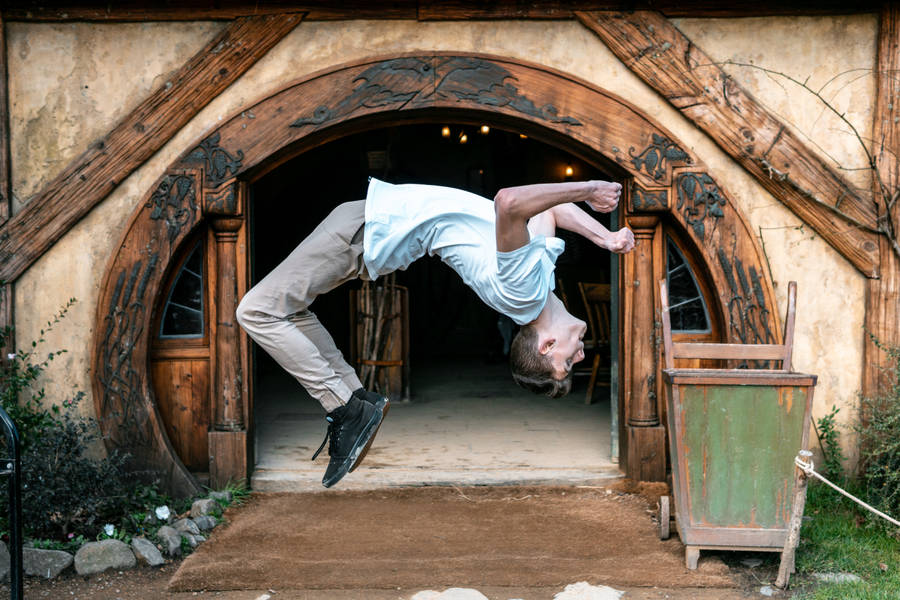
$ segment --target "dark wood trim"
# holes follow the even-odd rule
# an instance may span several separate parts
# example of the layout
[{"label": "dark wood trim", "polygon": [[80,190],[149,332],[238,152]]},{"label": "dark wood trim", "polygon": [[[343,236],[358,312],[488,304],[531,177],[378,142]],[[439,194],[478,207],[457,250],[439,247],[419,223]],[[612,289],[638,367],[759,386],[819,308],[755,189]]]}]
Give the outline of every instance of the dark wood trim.
[{"label": "dark wood trim", "polygon": [[332,0],[293,2],[286,0],[264,0],[257,2],[246,0],[186,0],[180,3],[162,2],[142,2],[138,0],[100,1],[58,0],[52,3],[35,0],[6,0],[1,14],[8,20],[36,22],[97,21],[109,22],[210,20],[231,20],[236,18],[290,12],[306,12],[308,20],[389,19],[415,19],[426,20],[571,19],[575,11],[655,9],[670,17],[733,17],[841,14],[877,11],[879,4],[870,0],[851,4],[834,0],[781,2],[742,0],[725,3],[714,0],[577,1],[553,0],[538,2],[523,2],[519,0],[497,0],[490,2],[467,0],[397,0],[368,2],[361,0],[337,3]]},{"label": "dark wood trim", "polygon": [[[8,92],[6,26],[5,21],[0,15],[0,225],[7,222],[12,211],[10,147],[10,138]],[[7,283],[0,277],[0,328],[8,328],[5,342],[0,348],[0,364],[6,364],[8,354],[15,353],[14,310],[14,289],[12,283]]]},{"label": "dark wood trim", "polygon": [[[896,75],[900,62],[900,4],[886,1],[881,13],[876,74],[876,98],[873,128],[877,166],[887,190],[895,194],[900,188],[900,125],[897,121],[900,109],[897,105],[900,88]],[[865,324],[867,334],[864,341],[864,359],[862,393],[868,397],[878,396],[890,390],[890,358],[869,335],[876,337],[883,346],[900,347],[900,260],[885,236],[880,242],[881,279],[867,281]],[[877,181],[873,181],[874,192],[879,201],[881,216],[885,217],[885,202]],[[900,201],[894,208],[893,223],[900,223]]]},{"label": "dark wood trim", "polygon": [[760,184],[788,207],[869,278],[878,276],[878,252],[877,215],[872,198],[861,196],[813,152],[783,123],[755,100],[708,56],[685,36],[661,12],[639,11],[634,13],[580,12],[577,17],[602,40],[624,64],[715,141],[727,153],[755,177]]},{"label": "dark wood trim", "polygon": [[9,101],[8,88],[8,71],[6,29],[5,21],[0,15],[0,225],[6,222],[12,213],[11,159],[10,146]]},{"label": "dark wood trim", "polygon": [[13,281],[70,228],[116,188],[118,184],[147,160],[214,98],[245,72],[301,22],[302,17],[296,14],[238,18],[173,74],[163,86],[144,101],[103,138],[93,144],[0,229],[0,280]]}]

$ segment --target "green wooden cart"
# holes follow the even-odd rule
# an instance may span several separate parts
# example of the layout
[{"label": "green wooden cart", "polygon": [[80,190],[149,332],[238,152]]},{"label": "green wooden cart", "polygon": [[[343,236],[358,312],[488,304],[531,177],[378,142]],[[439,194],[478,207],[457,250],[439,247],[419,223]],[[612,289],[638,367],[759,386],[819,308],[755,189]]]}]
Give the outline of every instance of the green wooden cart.
[{"label": "green wooden cart", "polygon": [[[772,551],[782,551],[787,535],[796,478],[794,459],[800,449],[807,449],[811,407],[816,376],[790,372],[797,284],[790,282],[783,344],[738,344],[672,343],[666,282],[660,281],[669,436],[677,531],[686,548],[686,566],[695,570],[701,549]],[[716,359],[735,366],[775,360],[781,369],[724,368],[720,369],[685,369],[673,367],[675,359]],[[668,496],[660,504],[660,537],[669,537]]]}]

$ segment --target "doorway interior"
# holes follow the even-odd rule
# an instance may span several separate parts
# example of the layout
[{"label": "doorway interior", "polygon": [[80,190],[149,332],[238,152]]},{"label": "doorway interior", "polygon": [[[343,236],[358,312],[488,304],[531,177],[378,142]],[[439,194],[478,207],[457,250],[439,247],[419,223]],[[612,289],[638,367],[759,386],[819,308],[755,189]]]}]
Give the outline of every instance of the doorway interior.
[{"label": "doorway interior", "polygon": [[[585,403],[592,362],[590,355],[582,364],[571,394],[561,399],[549,399],[516,387],[509,374],[500,316],[484,305],[438,257],[424,257],[395,277],[409,292],[410,402],[395,402],[362,467],[341,482],[342,489],[394,485],[591,482],[621,475],[611,456],[611,431],[609,350],[601,349],[601,364],[591,403]],[[394,183],[423,183],[462,188],[490,199],[502,187],[533,183],[610,178],[609,174],[563,149],[493,123],[473,124],[434,122],[380,128],[341,137],[298,155],[255,181],[251,191],[251,271],[253,284],[267,274],[339,203],[364,198],[370,175]],[[255,468],[250,482],[256,491],[318,490],[328,456],[309,461],[325,433],[324,413],[319,404],[259,348],[253,348]],[[574,314],[587,319],[587,311],[578,284],[610,284],[614,267],[609,254],[575,235],[561,231],[567,247],[557,262],[558,289]],[[320,297],[311,307],[348,358],[353,325],[348,318],[351,292],[360,282],[350,282]],[[594,215],[608,227],[611,215]]]}]

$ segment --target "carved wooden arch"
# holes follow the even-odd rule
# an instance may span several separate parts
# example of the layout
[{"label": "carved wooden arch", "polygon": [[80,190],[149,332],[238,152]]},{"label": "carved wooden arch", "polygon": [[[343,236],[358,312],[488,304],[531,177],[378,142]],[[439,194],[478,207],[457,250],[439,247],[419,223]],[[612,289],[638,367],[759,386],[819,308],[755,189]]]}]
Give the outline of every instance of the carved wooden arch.
[{"label": "carved wooden arch", "polygon": [[661,126],[622,99],[574,77],[540,66],[495,56],[433,53],[376,59],[341,66],[309,76],[268,97],[225,122],[180,156],[139,203],[110,263],[101,287],[93,352],[93,387],[96,410],[109,445],[132,453],[135,467],[162,471],[175,491],[192,491],[197,486],[172,449],[161,423],[149,379],[148,358],[152,305],[176,248],[204,219],[242,216],[238,181],[251,178],[290,156],[309,135],[327,136],[365,117],[396,123],[427,116],[428,111],[461,111],[515,124],[522,129],[570,139],[596,152],[626,173],[629,184],[627,214],[665,215],[685,227],[701,251],[719,291],[722,314],[727,315],[729,341],[771,341],[779,339],[771,280],[759,248],[742,214],[700,161]]}]

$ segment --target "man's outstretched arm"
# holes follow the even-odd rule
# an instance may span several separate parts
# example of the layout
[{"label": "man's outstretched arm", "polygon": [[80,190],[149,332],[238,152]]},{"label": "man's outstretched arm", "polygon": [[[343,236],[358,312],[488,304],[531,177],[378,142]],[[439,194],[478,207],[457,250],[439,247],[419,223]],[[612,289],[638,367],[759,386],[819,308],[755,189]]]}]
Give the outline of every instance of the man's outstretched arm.
[{"label": "man's outstretched arm", "polygon": [[600,246],[615,252],[629,252],[633,247],[633,237],[627,228],[612,234],[591,216],[571,203],[585,201],[597,212],[610,212],[617,207],[621,191],[621,184],[602,181],[588,181],[530,185],[501,189],[495,197],[497,250],[503,252],[512,251],[527,244],[530,239],[528,227],[529,220],[535,217],[532,227],[537,232],[552,236],[556,226],[569,230],[584,236]]}]

